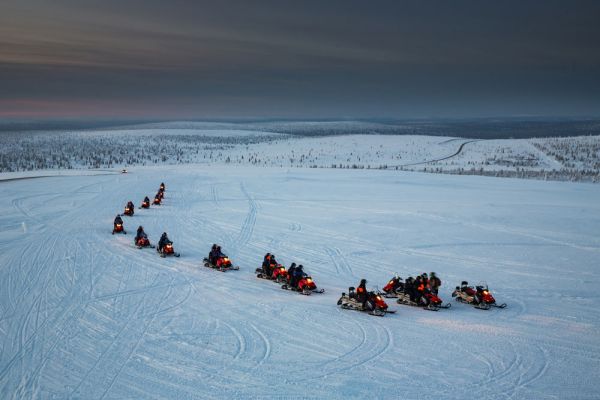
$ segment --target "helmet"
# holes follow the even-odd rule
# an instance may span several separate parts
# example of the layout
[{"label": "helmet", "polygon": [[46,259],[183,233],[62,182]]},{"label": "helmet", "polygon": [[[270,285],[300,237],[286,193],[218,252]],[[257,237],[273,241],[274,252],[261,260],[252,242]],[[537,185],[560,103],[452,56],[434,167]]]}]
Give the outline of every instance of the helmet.
[{"label": "helmet", "polygon": [[295,267],[296,265],[296,263],[292,263],[291,266],[291,267]]},{"label": "helmet", "polygon": [[367,281],[366,279],[361,279],[360,284],[361,285],[366,285]]},{"label": "helmet", "polygon": [[301,270],[303,269],[303,265],[299,265],[297,268]]}]

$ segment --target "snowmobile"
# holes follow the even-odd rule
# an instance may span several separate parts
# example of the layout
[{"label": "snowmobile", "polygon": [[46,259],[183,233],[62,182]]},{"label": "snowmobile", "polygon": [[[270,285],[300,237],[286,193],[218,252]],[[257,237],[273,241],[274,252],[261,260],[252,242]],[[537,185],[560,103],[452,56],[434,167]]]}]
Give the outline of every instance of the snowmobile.
[{"label": "snowmobile", "polygon": [[140,208],[140,209],[144,208],[142,209],[149,209],[150,207],[150,202],[145,200],[144,200],[141,205]]},{"label": "snowmobile", "polygon": [[282,285],[282,289],[286,290],[290,290],[297,291],[305,295],[309,295],[312,293],[324,293],[324,289],[318,289],[311,276],[306,275],[298,280],[296,287],[290,286],[289,282]]},{"label": "snowmobile", "polygon": [[486,283],[481,283],[474,288],[468,285],[468,281],[463,281],[460,287],[456,286],[456,290],[452,293],[452,297],[455,297],[456,301],[472,305],[476,308],[486,310],[488,310],[493,307],[500,308],[505,308],[507,303],[497,304]]},{"label": "snowmobile", "polygon": [[287,282],[288,280],[288,274],[286,268],[282,265],[278,264],[273,270],[272,279],[279,283]]},{"label": "snowmobile", "polygon": [[152,247],[152,246],[149,240],[146,236],[143,236],[135,240],[135,244],[138,249],[139,249],[146,247]]},{"label": "snowmobile", "polygon": [[125,208],[123,215],[129,216],[133,216],[134,214],[134,207],[132,207],[129,205],[128,204]]},{"label": "snowmobile", "polygon": [[228,270],[239,270],[239,266],[234,266],[231,261],[227,256],[222,256],[224,257],[220,257],[217,261],[217,264],[212,264],[209,259],[210,258],[203,258],[204,266],[208,267],[224,272]]},{"label": "snowmobile", "polygon": [[408,293],[402,292],[397,293],[397,303],[400,304],[408,305],[417,307],[421,307],[427,310],[433,311],[437,311],[442,308],[446,309],[451,307],[450,303],[443,304],[442,299],[428,289],[426,289],[423,294],[418,300],[418,302],[412,301]]},{"label": "snowmobile", "polygon": [[402,282],[402,278],[396,275],[383,287],[383,291],[382,295],[387,298],[395,298],[399,296],[403,292],[404,288],[404,283]]},{"label": "snowmobile", "polygon": [[164,199],[164,191],[163,191],[159,189],[159,190],[156,195],[156,196],[160,197],[161,200]]},{"label": "snowmobile", "polygon": [[160,191],[164,191],[165,189],[165,184],[163,183],[161,183],[159,189]]},{"label": "snowmobile", "polygon": [[154,199],[153,202],[154,205],[161,205],[161,202],[162,198],[157,194]]},{"label": "snowmobile", "polygon": [[[275,280],[274,276],[275,272],[271,275],[269,275],[262,267],[254,269],[258,279],[259,278],[269,280]],[[277,269],[282,268],[285,270],[284,266],[279,265],[275,265],[277,266],[273,267],[273,271],[279,270]],[[287,276],[287,272],[286,270],[286,274]]]},{"label": "snowmobile", "polygon": [[123,224],[117,223],[118,224],[114,224],[114,227],[112,232],[113,236],[115,233],[121,233],[126,234],[126,232],[124,229]]},{"label": "snowmobile", "polygon": [[381,296],[372,291],[367,292],[367,300],[363,306],[362,302],[357,299],[356,293],[354,287],[350,287],[348,295],[344,292],[337,303],[341,308],[365,312],[375,316],[383,316],[387,313],[394,313],[396,312],[388,309],[388,305]]},{"label": "snowmobile", "polygon": [[164,258],[168,255],[173,255],[176,257],[180,257],[180,253],[175,252],[173,247],[172,242],[168,242],[161,251],[157,246],[157,251],[159,252],[160,256]]}]

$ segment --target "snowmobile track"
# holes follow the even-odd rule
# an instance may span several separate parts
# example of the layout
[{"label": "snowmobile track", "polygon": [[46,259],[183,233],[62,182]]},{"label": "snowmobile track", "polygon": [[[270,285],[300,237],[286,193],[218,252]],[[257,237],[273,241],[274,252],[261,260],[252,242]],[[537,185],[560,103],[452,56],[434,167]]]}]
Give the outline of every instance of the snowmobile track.
[{"label": "snowmobile track", "polygon": [[338,247],[326,247],[325,251],[330,258],[336,269],[338,275],[349,276],[356,278],[354,274],[352,269],[344,256],[341,252]]}]

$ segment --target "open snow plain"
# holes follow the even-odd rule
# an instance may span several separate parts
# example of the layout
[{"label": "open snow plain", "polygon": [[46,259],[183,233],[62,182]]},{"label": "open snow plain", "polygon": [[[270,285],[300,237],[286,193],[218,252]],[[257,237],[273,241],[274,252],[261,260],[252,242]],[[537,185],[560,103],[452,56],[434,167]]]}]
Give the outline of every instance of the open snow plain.
[{"label": "open snow plain", "polygon": [[[217,398],[598,399],[600,395],[600,316],[599,305],[600,217],[600,185],[428,174],[396,171],[181,165],[131,168],[129,174],[51,177],[1,182],[0,227],[0,398],[155,399]],[[449,302],[452,289],[462,280],[487,281],[498,302],[507,302],[508,308],[483,311],[455,302],[450,309],[432,312],[388,302],[397,313],[380,318],[336,307],[340,293],[366,277],[369,287],[382,286],[396,271],[403,277],[436,270],[444,283],[439,294]],[[273,252],[281,263],[302,263],[325,293],[305,296],[280,289],[277,285],[254,276],[265,252]],[[164,204],[124,218],[128,235],[111,235],[113,218],[130,199],[138,206],[144,195],[152,196],[162,180],[168,185]],[[182,257],[161,259],[154,250],[134,248],[132,241],[136,226],[143,225],[154,244],[166,230]],[[223,273],[200,266],[212,243],[220,243],[241,270]]]}]

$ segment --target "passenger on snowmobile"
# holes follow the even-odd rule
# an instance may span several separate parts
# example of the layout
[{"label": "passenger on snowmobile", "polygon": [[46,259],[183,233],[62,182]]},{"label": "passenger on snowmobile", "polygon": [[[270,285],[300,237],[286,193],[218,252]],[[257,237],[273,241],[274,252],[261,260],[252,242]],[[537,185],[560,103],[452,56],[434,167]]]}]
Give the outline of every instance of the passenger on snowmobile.
[{"label": "passenger on snowmobile", "polygon": [[419,304],[424,293],[425,287],[422,276],[418,276],[415,278],[414,285],[414,289],[415,297],[414,301]]},{"label": "passenger on snowmobile", "polygon": [[430,275],[430,279],[429,283],[430,283],[431,292],[437,296],[438,294],[439,287],[440,287],[442,283],[438,276],[437,276],[435,272],[431,272]]},{"label": "passenger on snowmobile", "polygon": [[429,282],[428,274],[427,273],[423,273],[421,276],[424,287],[425,288],[429,288],[430,283]]},{"label": "passenger on snowmobile", "polygon": [[415,296],[416,298],[415,292],[415,288],[414,279],[411,275],[405,280],[404,289],[404,293],[408,295],[411,301],[415,301]]},{"label": "passenger on snowmobile", "polygon": [[273,265],[274,255],[271,255],[271,253],[266,253],[263,260],[262,267],[263,271],[263,275],[268,279],[270,279],[272,275],[273,271]]},{"label": "passenger on snowmobile", "polygon": [[210,251],[208,259],[210,264],[215,265],[219,255],[218,246],[215,244],[213,244]]},{"label": "passenger on snowmobile", "polygon": [[296,268],[296,263],[292,263],[287,272],[288,276],[288,279],[290,279],[291,275],[292,277]]},{"label": "passenger on snowmobile", "polygon": [[290,278],[290,287],[295,288],[297,288],[298,284],[298,282],[302,277],[306,275],[303,270],[303,265],[299,265],[294,269],[293,274]]},{"label": "passenger on snowmobile", "polygon": [[112,233],[122,232],[125,233],[124,227],[123,225],[123,221],[120,215],[118,214],[117,214],[114,220],[113,232]]}]

